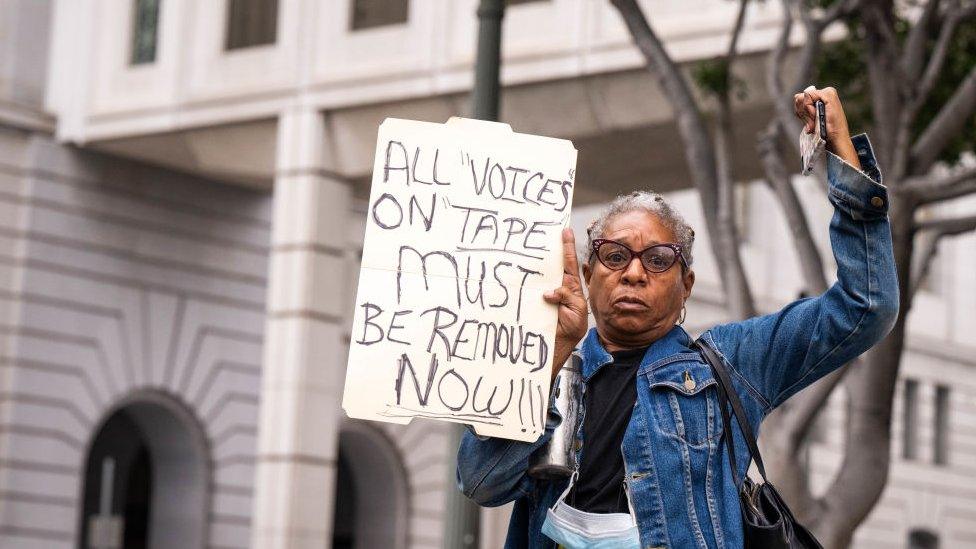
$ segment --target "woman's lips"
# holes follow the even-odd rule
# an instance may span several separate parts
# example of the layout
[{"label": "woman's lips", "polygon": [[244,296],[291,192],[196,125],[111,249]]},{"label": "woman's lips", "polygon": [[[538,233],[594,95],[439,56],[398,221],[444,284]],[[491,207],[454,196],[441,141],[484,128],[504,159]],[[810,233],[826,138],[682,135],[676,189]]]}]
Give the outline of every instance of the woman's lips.
[{"label": "woman's lips", "polygon": [[612,306],[618,310],[629,311],[641,311],[648,308],[647,304],[639,298],[631,296],[623,296],[616,299],[612,302]]}]

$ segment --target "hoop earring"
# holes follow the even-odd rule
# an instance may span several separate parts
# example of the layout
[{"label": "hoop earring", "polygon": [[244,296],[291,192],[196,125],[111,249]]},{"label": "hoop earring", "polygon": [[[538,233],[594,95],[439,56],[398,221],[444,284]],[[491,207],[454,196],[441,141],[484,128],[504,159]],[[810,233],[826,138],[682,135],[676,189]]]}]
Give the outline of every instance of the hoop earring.
[{"label": "hoop earring", "polygon": [[677,323],[678,325],[682,325],[684,323],[686,316],[687,310],[686,312],[686,308],[683,304],[679,319]]}]

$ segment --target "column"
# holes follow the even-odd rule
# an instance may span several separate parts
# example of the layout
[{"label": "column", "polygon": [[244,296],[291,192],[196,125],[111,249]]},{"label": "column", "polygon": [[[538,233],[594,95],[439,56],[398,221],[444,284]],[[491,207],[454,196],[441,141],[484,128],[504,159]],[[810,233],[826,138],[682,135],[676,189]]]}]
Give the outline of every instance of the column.
[{"label": "column", "polygon": [[346,354],[342,339],[342,304],[347,302],[343,248],[352,187],[328,173],[324,165],[324,116],[312,108],[301,106],[285,111],[279,118],[268,297],[252,528],[252,547],[264,549],[322,548],[331,546],[339,424],[342,416],[340,405]]}]

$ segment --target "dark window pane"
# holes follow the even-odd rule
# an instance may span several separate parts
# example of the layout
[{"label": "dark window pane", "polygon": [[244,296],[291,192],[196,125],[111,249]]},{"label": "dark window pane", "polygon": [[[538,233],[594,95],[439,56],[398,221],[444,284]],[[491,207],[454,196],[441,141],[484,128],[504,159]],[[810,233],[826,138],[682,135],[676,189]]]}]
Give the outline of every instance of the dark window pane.
[{"label": "dark window pane", "polygon": [[229,50],[276,43],[276,36],[278,9],[278,0],[229,0],[225,49]]},{"label": "dark window pane", "polygon": [[944,465],[948,463],[949,446],[948,436],[949,430],[949,409],[950,399],[949,388],[946,386],[936,386],[934,429],[935,436],[934,453],[934,462],[940,465]]},{"label": "dark window pane", "polygon": [[938,535],[930,531],[917,529],[909,532],[908,549],[938,549],[939,545],[939,540]]},{"label": "dark window pane", "polygon": [[352,4],[351,25],[352,30],[360,30],[382,26],[407,23],[409,0],[354,0]]},{"label": "dark window pane", "polygon": [[918,382],[907,378],[904,382],[903,403],[903,426],[902,455],[904,459],[912,460],[917,458],[917,406]]},{"label": "dark window pane", "polygon": [[155,61],[157,42],[158,19],[160,0],[134,0],[133,34],[131,64],[151,63]]}]

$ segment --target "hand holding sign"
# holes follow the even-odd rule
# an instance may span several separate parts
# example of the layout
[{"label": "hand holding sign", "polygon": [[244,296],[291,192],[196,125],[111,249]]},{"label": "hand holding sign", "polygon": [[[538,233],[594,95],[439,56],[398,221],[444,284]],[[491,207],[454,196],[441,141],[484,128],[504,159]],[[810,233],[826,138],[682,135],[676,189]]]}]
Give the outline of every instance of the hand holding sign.
[{"label": "hand holding sign", "polygon": [[[515,133],[505,124],[459,119],[442,124],[386,119],[379,132],[343,403],[349,417],[403,423],[421,417],[472,424],[479,434],[531,441],[543,433],[554,359],[565,360],[577,340],[569,342],[586,318],[571,232],[565,249],[561,229],[568,224],[574,183],[576,152],[569,141]],[[558,310],[543,299],[543,294],[563,280]]]},{"label": "hand holding sign", "polygon": [[559,370],[571,354],[577,343],[585,336],[588,320],[587,316],[588,312],[587,302],[582,290],[574,236],[572,229],[565,227],[562,231],[563,259],[563,273],[561,286],[543,296],[547,302],[559,306],[552,374],[552,380],[557,376]]}]

